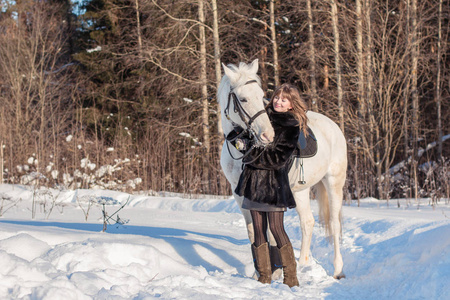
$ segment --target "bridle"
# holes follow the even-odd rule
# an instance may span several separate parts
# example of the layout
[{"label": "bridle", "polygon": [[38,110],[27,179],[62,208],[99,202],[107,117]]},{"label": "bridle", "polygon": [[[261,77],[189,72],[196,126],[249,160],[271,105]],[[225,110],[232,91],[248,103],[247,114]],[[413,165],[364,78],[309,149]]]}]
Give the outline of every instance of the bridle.
[{"label": "bridle", "polygon": [[[231,119],[229,115],[230,107],[230,103],[233,102],[234,112],[237,113],[246,126],[245,130],[246,130],[253,136],[257,137],[254,131],[251,126],[255,119],[266,112],[265,108],[259,111],[253,116],[250,116],[241,105],[241,102],[248,102],[244,99],[239,100],[239,99],[233,90],[236,88],[230,88],[230,91],[228,95],[228,100],[227,105],[224,111],[226,117],[231,123],[235,128],[241,126],[236,123]],[[257,83],[257,80],[248,80],[244,85],[253,83]]]},{"label": "bridle", "polygon": [[[232,124],[234,128],[240,128],[241,126],[232,120],[229,115],[231,101],[233,104],[234,112],[238,114],[240,118],[244,123],[246,127],[241,133],[232,140],[227,140],[230,142],[236,139],[245,134],[248,134],[252,138],[256,138],[259,142],[260,140],[256,134],[252,127],[252,123],[260,116],[265,113],[267,113],[265,109],[259,110],[254,116],[250,116],[242,106],[241,102],[248,102],[244,99],[239,100],[239,99],[233,90],[237,87],[230,87],[230,91],[228,95],[228,100],[227,105],[224,111],[225,116],[230,123]],[[251,149],[248,150],[242,157],[236,158],[231,154],[229,147],[227,142],[228,150],[232,158],[236,160],[241,159],[248,155]],[[255,83],[257,83],[257,80],[248,80],[244,85]]]}]

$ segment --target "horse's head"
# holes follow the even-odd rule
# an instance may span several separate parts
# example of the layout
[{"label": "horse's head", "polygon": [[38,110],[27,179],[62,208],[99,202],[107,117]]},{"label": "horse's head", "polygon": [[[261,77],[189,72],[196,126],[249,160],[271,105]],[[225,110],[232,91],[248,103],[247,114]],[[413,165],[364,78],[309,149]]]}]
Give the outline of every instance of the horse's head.
[{"label": "horse's head", "polygon": [[234,65],[223,66],[225,74],[221,81],[218,92],[218,100],[221,107],[222,125],[225,133],[229,132],[237,125],[249,130],[253,133],[260,144],[266,144],[271,142],[274,136],[274,132],[267,114],[265,113],[264,104],[264,93],[260,85],[260,80],[257,75],[258,67],[258,60],[256,59],[250,64],[240,63],[238,67]]}]

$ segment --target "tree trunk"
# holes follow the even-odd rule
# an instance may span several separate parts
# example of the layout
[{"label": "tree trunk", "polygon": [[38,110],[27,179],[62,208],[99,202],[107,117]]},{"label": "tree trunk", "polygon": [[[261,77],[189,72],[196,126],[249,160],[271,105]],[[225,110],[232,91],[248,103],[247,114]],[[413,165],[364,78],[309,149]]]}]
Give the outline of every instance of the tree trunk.
[{"label": "tree trunk", "polygon": [[357,64],[358,86],[358,92],[357,96],[358,104],[358,111],[360,122],[360,133],[365,136],[364,132],[364,128],[362,126],[365,122],[365,108],[364,85],[364,64],[363,45],[362,41],[363,41],[362,16],[362,5],[361,0],[356,0],[356,12],[357,22],[356,27],[357,59]]},{"label": "tree trunk", "polygon": [[[410,140],[409,127],[409,92],[411,87],[410,72],[410,67],[407,63],[405,67],[406,69],[405,74],[407,74],[407,79],[405,80],[404,95],[403,118],[403,122],[402,127],[403,125],[404,147],[404,158],[405,162],[408,162],[410,154],[410,149],[409,144]],[[406,23],[405,27],[407,39],[407,44],[406,48],[410,50],[410,42],[411,44],[410,35],[410,0],[406,0]],[[411,196],[411,189],[407,189],[405,196],[410,199]]]},{"label": "tree trunk", "polygon": [[344,118],[343,99],[343,95],[341,75],[340,51],[340,40],[338,24],[339,20],[338,19],[338,12],[337,5],[335,0],[331,0],[331,13],[333,29],[334,41],[335,63],[336,82],[337,86],[338,96],[338,105],[339,125],[342,132],[344,133]]},{"label": "tree trunk", "polygon": [[136,18],[137,29],[138,47],[139,56],[142,57],[142,43],[141,30],[140,17],[139,4],[139,0],[135,0]]},{"label": "tree trunk", "polygon": [[443,133],[442,126],[441,103],[441,92],[440,88],[441,82],[441,54],[442,50],[441,46],[442,34],[442,6],[443,0],[439,0],[439,5],[438,30],[437,58],[437,69],[436,92],[437,115],[438,145],[438,159],[442,160],[442,155],[443,147],[442,143]]},{"label": "tree trunk", "polygon": [[268,51],[267,47],[262,47],[262,49],[260,51],[260,71],[259,69],[261,76],[261,84],[263,91],[267,91],[268,90],[268,86],[269,78],[267,68],[266,66],[267,56]]},{"label": "tree trunk", "polygon": [[418,194],[418,176],[417,172],[418,158],[418,149],[419,127],[419,102],[417,85],[418,83],[418,67],[419,45],[418,39],[417,16],[417,0],[412,0],[411,5],[411,15],[412,37],[412,55],[411,59],[412,67],[412,108],[412,134],[413,142],[412,140],[413,148],[412,171],[414,182],[414,196],[417,202]]},{"label": "tree trunk", "polygon": [[[215,68],[216,78],[216,92],[218,89],[220,84],[221,78],[221,72],[220,49],[220,41],[218,27],[218,19],[217,0],[212,0],[213,18],[213,31],[214,53]],[[217,102],[217,107],[218,133],[220,141],[223,141],[224,137],[222,136],[224,135],[221,122],[220,106]]]},{"label": "tree trunk", "polygon": [[0,142],[0,184],[3,184],[4,176],[4,152],[3,148],[4,144],[2,139]]},{"label": "tree trunk", "polygon": [[279,75],[279,71],[278,50],[278,46],[276,38],[275,17],[275,15],[274,0],[270,0],[269,10],[270,12],[270,23],[271,35],[273,50],[273,56],[274,74],[275,88],[279,87],[280,83]]},{"label": "tree trunk", "polygon": [[[365,97],[366,95],[367,110],[369,126],[367,141],[366,150],[368,157],[372,161],[372,165],[376,160],[376,156],[374,144],[375,117],[373,93],[373,67],[372,63],[373,57],[372,24],[371,17],[371,13],[370,15],[372,9],[370,0],[365,0],[364,4],[365,12],[365,19],[367,30],[367,45],[365,54],[366,58],[366,76],[365,78],[366,82],[365,86],[366,90]],[[375,182],[372,178],[368,178],[371,193],[375,190]]]},{"label": "tree trunk", "polygon": [[[143,56],[142,49],[142,37],[141,28],[140,17],[139,4],[139,0],[135,0],[136,20],[136,26],[138,45],[138,50],[139,60],[140,62]],[[139,86],[137,92],[137,96],[139,100],[140,101],[144,100],[142,98],[144,87],[144,81],[141,75],[139,77]]]},{"label": "tree trunk", "polygon": [[383,185],[384,189],[383,194],[383,198],[389,201],[390,198],[389,194],[390,184],[390,175],[389,170],[390,164],[390,160],[392,141],[393,130],[392,125],[392,108],[391,101],[390,97],[387,97],[386,102],[384,116],[384,122],[383,128],[385,132],[384,136],[384,150],[383,148],[384,156],[384,176]]},{"label": "tree trunk", "polygon": [[312,110],[318,112],[318,104],[316,77],[316,64],[315,53],[316,53],[314,41],[313,22],[311,3],[311,0],[307,0],[308,20],[309,47],[310,70],[311,90],[311,94]]},{"label": "tree trunk", "polygon": [[[375,162],[376,170],[377,186],[378,198],[382,200],[383,194],[382,175],[382,168],[381,155],[380,153],[381,151],[379,143],[376,143],[375,150]],[[375,141],[379,141],[380,139],[380,131],[378,125],[375,129]]]},{"label": "tree trunk", "polygon": [[199,26],[200,48],[200,61],[201,67],[200,74],[201,90],[202,116],[203,138],[203,144],[205,151],[205,163],[203,166],[203,181],[206,185],[209,181],[209,169],[210,147],[210,141],[209,118],[209,107],[207,91],[207,76],[206,55],[207,57],[206,48],[206,41],[205,28],[203,25],[205,21],[204,13],[203,0],[198,0],[198,6],[199,22],[202,24]]},{"label": "tree trunk", "polygon": [[[261,84],[263,91],[268,91],[269,87],[269,77],[267,67],[268,46],[264,45],[262,47],[261,45],[260,56],[260,63],[259,73],[260,71]],[[267,22],[263,22],[263,26],[259,29],[259,33],[262,37],[263,36],[267,35],[267,31],[269,27],[269,23],[268,25]],[[268,8],[267,7],[263,2],[261,10],[264,11]]]},{"label": "tree trunk", "polygon": [[[358,116],[357,125],[359,130],[361,143],[355,142],[355,163],[358,164],[359,146],[366,137],[365,130],[366,122],[365,118],[366,114],[365,104],[364,89],[364,63],[363,44],[362,13],[362,0],[356,0],[356,15],[357,19],[356,28],[357,58],[357,68],[358,92],[357,96],[358,108]],[[355,168],[356,187],[358,202],[359,205],[360,194],[359,181],[359,172],[358,168]]]},{"label": "tree trunk", "polygon": [[[210,142],[209,119],[209,106],[207,96],[207,76],[206,69],[207,71],[206,60],[207,55],[206,50],[206,39],[205,30],[204,26],[200,25],[199,27],[200,45],[200,62],[201,66],[200,75],[202,106],[203,141],[204,142],[204,146],[208,155],[210,151]],[[205,21],[203,2],[205,0],[198,0],[198,4],[199,22],[203,25]]]}]

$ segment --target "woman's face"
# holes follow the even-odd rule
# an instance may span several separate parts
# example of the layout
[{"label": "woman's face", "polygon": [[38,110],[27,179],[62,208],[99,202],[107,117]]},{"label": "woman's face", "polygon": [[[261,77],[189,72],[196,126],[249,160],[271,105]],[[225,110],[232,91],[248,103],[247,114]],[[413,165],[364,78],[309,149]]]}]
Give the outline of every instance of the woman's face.
[{"label": "woman's face", "polygon": [[283,94],[281,93],[273,98],[273,106],[275,111],[278,112],[286,112],[291,109],[292,109],[292,107],[291,103],[287,98],[283,97]]}]

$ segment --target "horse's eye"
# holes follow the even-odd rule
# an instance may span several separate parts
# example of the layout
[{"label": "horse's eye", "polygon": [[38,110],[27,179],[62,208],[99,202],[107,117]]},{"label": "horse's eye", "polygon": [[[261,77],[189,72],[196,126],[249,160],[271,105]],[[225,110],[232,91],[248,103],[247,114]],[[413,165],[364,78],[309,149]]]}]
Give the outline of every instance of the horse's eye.
[{"label": "horse's eye", "polygon": [[240,101],[243,102],[247,102],[247,99],[245,98],[241,98]]}]

